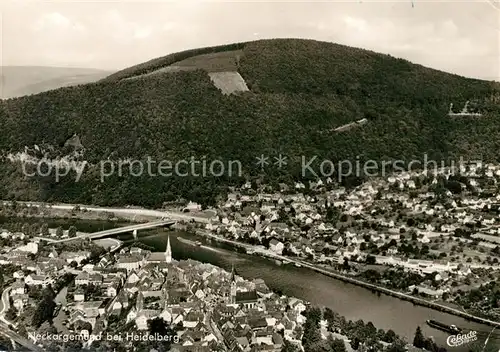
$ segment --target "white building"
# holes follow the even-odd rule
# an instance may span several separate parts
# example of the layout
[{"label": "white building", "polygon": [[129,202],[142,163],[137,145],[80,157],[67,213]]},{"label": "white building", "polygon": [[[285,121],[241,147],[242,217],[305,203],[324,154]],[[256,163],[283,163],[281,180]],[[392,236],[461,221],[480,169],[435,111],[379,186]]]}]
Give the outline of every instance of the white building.
[{"label": "white building", "polygon": [[200,204],[193,202],[190,201],[183,210],[183,211],[187,211],[192,212],[201,211],[202,208]]},{"label": "white building", "polygon": [[38,253],[38,244],[34,242],[30,242],[25,245],[17,248],[16,250],[18,251],[27,252],[34,254]]},{"label": "white building", "polygon": [[284,247],[284,245],[282,242],[275,240],[277,239],[272,239],[269,244],[270,248],[270,250],[276,253],[281,255],[283,251]]},{"label": "white building", "polygon": [[121,269],[126,269],[127,271],[128,272],[139,269],[144,263],[144,259],[136,255],[126,255],[128,256],[123,256],[118,259],[116,266]]}]

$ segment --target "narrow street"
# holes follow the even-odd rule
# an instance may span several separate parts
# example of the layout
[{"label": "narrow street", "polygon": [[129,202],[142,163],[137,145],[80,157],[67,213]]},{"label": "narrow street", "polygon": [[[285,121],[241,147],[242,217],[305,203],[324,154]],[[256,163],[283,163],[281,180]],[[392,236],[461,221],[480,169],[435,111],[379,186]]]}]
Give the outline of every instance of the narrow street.
[{"label": "narrow street", "polygon": [[205,324],[211,331],[216,337],[221,344],[223,344],[225,350],[228,350],[225,346],[224,338],[222,334],[216,325],[212,318],[212,312],[213,311],[209,310],[206,315],[205,320]]},{"label": "narrow street", "polygon": [[63,321],[68,318],[67,314],[64,310],[67,304],[67,300],[66,298],[68,287],[66,286],[62,288],[60,292],[56,295],[55,300],[56,303],[61,304],[61,308],[56,316],[53,321],[54,325],[59,332],[64,334],[68,334],[69,336],[70,332],[64,324],[63,326]]},{"label": "narrow street", "polygon": [[0,320],[3,322],[8,325],[11,324],[10,322],[5,319],[5,315],[8,310],[9,310],[10,306],[10,302],[9,298],[10,286],[3,291],[0,302]]}]

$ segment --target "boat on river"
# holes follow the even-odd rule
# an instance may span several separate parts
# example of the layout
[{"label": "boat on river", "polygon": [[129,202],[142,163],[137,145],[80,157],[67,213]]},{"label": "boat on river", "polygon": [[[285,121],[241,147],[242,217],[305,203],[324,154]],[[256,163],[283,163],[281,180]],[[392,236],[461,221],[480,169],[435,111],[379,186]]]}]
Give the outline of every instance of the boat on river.
[{"label": "boat on river", "polygon": [[426,323],[430,326],[436,329],[447,332],[452,334],[456,334],[461,333],[461,329],[454,325],[449,325],[433,320],[427,320]]},{"label": "boat on river", "polygon": [[198,241],[194,241],[180,237],[177,237],[177,239],[179,242],[193,246],[200,246],[201,244],[202,243]]}]

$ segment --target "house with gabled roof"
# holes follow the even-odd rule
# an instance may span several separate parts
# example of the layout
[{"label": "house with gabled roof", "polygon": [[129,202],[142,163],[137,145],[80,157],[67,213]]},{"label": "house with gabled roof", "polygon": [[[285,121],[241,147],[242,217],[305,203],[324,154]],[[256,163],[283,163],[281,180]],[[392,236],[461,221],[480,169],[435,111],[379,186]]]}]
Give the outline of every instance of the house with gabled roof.
[{"label": "house with gabled roof", "polygon": [[278,254],[282,254],[284,248],[284,244],[281,242],[275,239],[273,239],[269,242],[269,246],[270,250]]},{"label": "house with gabled roof", "polygon": [[93,273],[89,275],[89,284],[97,286],[102,284],[103,280],[103,276],[98,273]]},{"label": "house with gabled roof", "polygon": [[110,297],[114,297],[118,295],[117,294],[119,289],[119,283],[115,281],[106,287],[106,296]]},{"label": "house with gabled roof", "polygon": [[81,288],[77,288],[74,293],[74,295],[73,297],[75,302],[81,302],[85,301],[85,293],[83,289]]},{"label": "house with gabled roof", "polygon": [[139,331],[140,330],[147,330],[148,328],[148,321],[157,317],[162,313],[158,310],[148,309],[144,309],[139,311],[138,311],[135,319],[135,323]]},{"label": "house with gabled roof", "polygon": [[23,308],[29,303],[29,298],[27,294],[16,294],[11,296],[13,304],[13,305],[17,310],[18,312],[22,312]]},{"label": "house with gabled roof", "polygon": [[118,258],[116,265],[116,267],[126,269],[128,273],[129,272],[139,269],[140,267],[144,265],[145,261],[143,257],[139,255],[130,255],[126,254],[128,255],[123,255]]},{"label": "house with gabled roof", "polygon": [[129,303],[128,295],[127,295],[124,290],[121,290],[117,295],[110,306],[110,308],[114,311],[120,311],[129,307]]},{"label": "house with gabled roof", "polygon": [[82,271],[84,272],[80,272],[75,279],[75,285],[88,285],[89,283],[89,278],[90,276],[88,272]]},{"label": "house with gabled roof", "polygon": [[53,280],[46,276],[29,274],[25,279],[25,283],[29,286],[38,285],[45,287],[50,284],[53,283]]},{"label": "house with gabled roof", "polygon": [[204,318],[204,314],[200,311],[195,311],[193,310],[184,316],[183,322],[183,326],[187,328],[192,328],[197,326],[198,324],[203,322]]},{"label": "house with gabled roof", "polygon": [[25,284],[24,282],[20,280],[16,280],[11,286],[10,293],[11,296],[25,294]]}]

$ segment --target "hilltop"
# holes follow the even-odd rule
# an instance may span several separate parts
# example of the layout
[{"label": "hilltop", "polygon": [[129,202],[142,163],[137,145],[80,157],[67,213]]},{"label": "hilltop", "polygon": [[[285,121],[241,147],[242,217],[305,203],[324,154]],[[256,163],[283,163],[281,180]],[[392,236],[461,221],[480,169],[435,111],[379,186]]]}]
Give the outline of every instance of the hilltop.
[{"label": "hilltop", "polygon": [[[289,157],[287,169],[266,172],[265,180],[273,184],[301,179],[300,156],[334,160],[353,159],[421,159],[425,152],[435,159],[466,157],[497,160],[500,155],[497,145],[500,138],[499,83],[466,78],[413,64],[405,60],[369,51],[331,43],[294,39],[274,39],[191,50],[162,57],[115,73],[95,83],[54,90],[36,95],[2,101],[0,112],[0,151],[4,154],[21,152],[36,145],[51,157],[66,155],[73,151],[66,141],[76,134],[84,150],[82,158],[94,164],[102,160],[137,159],[169,160],[174,162],[194,156],[198,160],[240,160],[244,168],[243,179],[223,177],[111,177],[100,183],[97,168],[87,169],[79,183],[66,179],[57,184],[52,177],[30,179],[22,178],[20,168],[10,163],[0,169],[0,198],[54,200],[74,203],[156,205],[180,196],[208,203],[229,184],[238,184],[245,178],[262,175],[254,157],[264,154],[272,157],[282,153]],[[447,116],[450,102],[461,108],[468,99],[484,116],[476,119],[452,119]],[[31,155],[44,153],[31,150]]]},{"label": "hilltop", "polygon": [[1,81],[0,98],[4,99],[40,93],[46,91],[58,88],[93,82],[97,81],[111,74],[111,72],[102,70],[82,68],[49,67],[39,66],[1,66],[0,71]]}]

